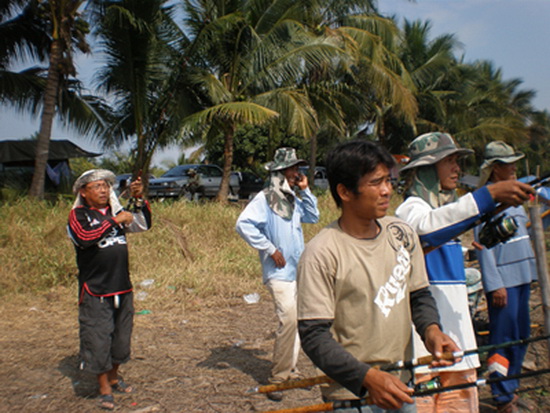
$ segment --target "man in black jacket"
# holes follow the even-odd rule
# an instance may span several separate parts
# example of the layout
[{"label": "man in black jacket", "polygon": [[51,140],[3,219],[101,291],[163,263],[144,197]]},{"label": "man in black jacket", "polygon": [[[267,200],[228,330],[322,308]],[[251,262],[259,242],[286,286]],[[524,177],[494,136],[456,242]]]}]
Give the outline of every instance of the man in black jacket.
[{"label": "man in black jacket", "polygon": [[132,182],[130,187],[132,210],[128,211],[122,208],[113,189],[116,175],[106,170],[97,169],[87,171],[78,178],[73,187],[73,191],[77,197],[69,216],[68,233],[75,246],[79,278],[80,369],[97,374],[99,386],[99,407],[112,411],[115,407],[112,390],[124,393],[130,393],[135,389],[118,377],[118,366],[130,359],[130,345],[134,313],[132,287],[129,274],[126,232],[146,231],[151,227],[151,212],[148,203],[142,199],[143,186],[140,178]]}]

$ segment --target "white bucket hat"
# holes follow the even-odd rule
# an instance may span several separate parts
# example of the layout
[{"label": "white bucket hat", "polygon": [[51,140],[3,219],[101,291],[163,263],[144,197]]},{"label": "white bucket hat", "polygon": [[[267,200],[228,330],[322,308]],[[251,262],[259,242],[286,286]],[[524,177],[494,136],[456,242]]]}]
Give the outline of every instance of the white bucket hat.
[{"label": "white bucket hat", "polygon": [[100,180],[104,180],[109,186],[110,197],[109,202],[114,216],[123,209],[113,189],[114,184],[116,179],[114,173],[108,170],[102,169],[93,169],[85,172],[76,180],[73,186],[73,193],[77,196],[73,205],[73,209],[85,204],[85,202],[79,191],[89,183]]}]

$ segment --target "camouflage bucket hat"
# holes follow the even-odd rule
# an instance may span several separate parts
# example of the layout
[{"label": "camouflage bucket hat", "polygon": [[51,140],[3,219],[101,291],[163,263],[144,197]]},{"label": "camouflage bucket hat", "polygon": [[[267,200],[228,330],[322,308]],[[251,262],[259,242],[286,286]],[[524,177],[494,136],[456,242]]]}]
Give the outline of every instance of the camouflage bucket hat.
[{"label": "camouflage bucket hat", "polygon": [[274,160],[266,164],[265,168],[271,172],[283,170],[298,164],[303,165],[307,165],[306,161],[302,159],[298,159],[294,148],[286,147],[278,148],[274,156]]},{"label": "camouflage bucket hat", "polygon": [[462,148],[458,146],[450,135],[446,133],[435,132],[431,132],[422,135],[416,138],[410,143],[408,148],[411,161],[400,170],[403,171],[421,166],[432,165],[444,158],[450,155],[455,154],[462,156],[473,154],[473,150]]},{"label": "camouflage bucket hat", "polygon": [[493,141],[486,145],[484,153],[484,161],[481,167],[482,169],[486,165],[494,164],[494,162],[513,163],[521,159],[526,155],[520,152],[516,152],[513,147],[509,145],[502,141]]},{"label": "camouflage bucket hat", "polygon": [[478,184],[479,187],[485,185],[491,174],[493,165],[497,162],[500,162],[508,164],[513,163],[525,157],[523,153],[515,151],[513,147],[502,141],[493,141],[486,145],[484,153],[484,161],[480,168],[480,178]]}]

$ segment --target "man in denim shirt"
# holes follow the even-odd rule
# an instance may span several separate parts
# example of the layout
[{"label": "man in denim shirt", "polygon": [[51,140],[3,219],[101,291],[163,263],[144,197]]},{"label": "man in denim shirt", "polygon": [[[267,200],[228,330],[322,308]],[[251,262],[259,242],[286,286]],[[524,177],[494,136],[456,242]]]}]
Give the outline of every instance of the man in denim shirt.
[{"label": "man in denim shirt", "polygon": [[[298,377],[296,367],[300,346],[297,327],[296,290],[296,274],[298,262],[304,248],[304,243],[301,223],[316,223],[319,219],[319,211],[317,207],[317,200],[308,187],[308,178],[299,172],[299,166],[307,163],[303,160],[297,158],[295,148],[280,148],[275,152],[274,161],[266,165],[270,175],[267,187],[256,195],[239,216],[236,225],[236,230],[247,243],[258,250],[262,267],[264,283],[272,295],[279,324],[276,334],[270,382],[275,383]],[[269,398],[276,401],[282,400],[282,392],[268,393]],[[294,191],[295,187],[300,198]]]}]

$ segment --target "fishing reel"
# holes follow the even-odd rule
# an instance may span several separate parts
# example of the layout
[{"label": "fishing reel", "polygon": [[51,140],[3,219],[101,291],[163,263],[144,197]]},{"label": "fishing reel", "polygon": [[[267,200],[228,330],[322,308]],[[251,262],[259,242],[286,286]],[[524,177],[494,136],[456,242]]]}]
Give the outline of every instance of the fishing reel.
[{"label": "fishing reel", "polygon": [[126,208],[127,210],[135,213],[140,211],[142,207],[144,202],[142,198],[131,197],[129,200]]},{"label": "fishing reel", "polygon": [[414,390],[416,392],[427,392],[431,390],[441,389],[442,385],[440,377],[441,376],[437,376],[426,382],[419,383],[415,385]]},{"label": "fishing reel", "polygon": [[501,216],[494,220],[487,222],[480,231],[479,236],[480,243],[489,249],[500,243],[504,242],[511,238],[516,232],[518,225],[516,221],[513,217],[501,215]]}]

